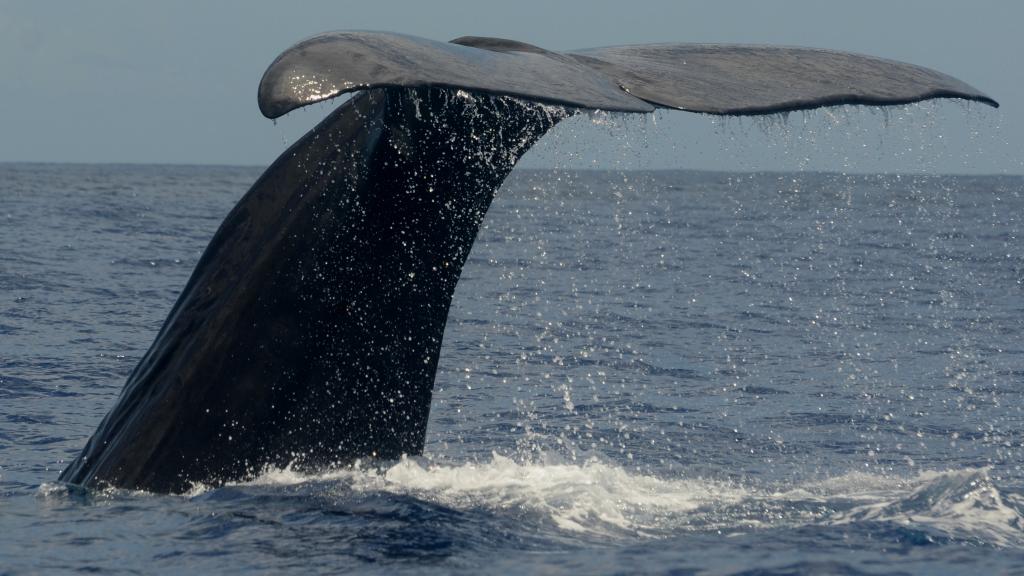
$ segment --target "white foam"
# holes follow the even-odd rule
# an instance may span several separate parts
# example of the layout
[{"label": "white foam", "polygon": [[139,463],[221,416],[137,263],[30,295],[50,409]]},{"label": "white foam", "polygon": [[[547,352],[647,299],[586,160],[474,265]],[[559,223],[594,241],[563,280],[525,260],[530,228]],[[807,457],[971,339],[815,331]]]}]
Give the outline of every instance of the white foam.
[{"label": "white foam", "polygon": [[749,497],[748,490],[727,483],[694,479],[666,479],[631,472],[593,457],[580,463],[520,462],[494,453],[488,462],[445,465],[406,459],[383,471],[353,467],[310,476],[288,469],[268,470],[249,485],[289,485],[312,481],[342,481],[357,491],[380,491],[410,495],[457,509],[481,508],[531,513],[550,520],[563,530],[598,534],[645,533],[662,530],[669,519],[682,517],[709,508],[738,503]]},{"label": "white foam", "polygon": [[871,502],[856,506],[832,519],[833,524],[848,524],[867,521],[895,523],[904,526],[926,526],[951,536],[974,539],[989,544],[1006,547],[1024,545],[1024,518],[1019,507],[1006,502],[989,478],[987,469],[966,469],[946,472],[923,472],[899,490],[892,490]]},{"label": "white foam", "polygon": [[884,522],[936,531],[955,538],[968,539],[999,546],[1024,546],[1024,501],[1003,497],[990,480],[986,469],[970,469],[944,472],[924,472],[912,477],[852,473],[780,489],[750,486],[698,478],[667,478],[639,473],[594,457],[581,462],[539,461],[520,462],[494,453],[489,461],[458,464],[441,464],[407,458],[384,470],[353,467],[315,475],[304,475],[289,469],[267,471],[249,485],[290,485],[308,482],[343,482],[348,490],[402,494],[461,510],[480,508],[535,516],[569,532],[614,536],[621,535],[657,536],[685,530],[730,532],[811,525],[849,525],[864,522]]},{"label": "white foam", "polygon": [[521,509],[547,516],[560,528],[578,532],[611,532],[615,530],[644,532],[657,527],[665,517],[690,513],[705,507],[738,502],[747,496],[745,490],[720,483],[696,480],[670,480],[634,473],[592,458],[580,464],[523,463],[495,454],[489,463],[455,466],[422,465],[412,460],[405,460],[387,471],[384,477],[390,488],[417,494],[454,507],[481,506],[493,509]]}]

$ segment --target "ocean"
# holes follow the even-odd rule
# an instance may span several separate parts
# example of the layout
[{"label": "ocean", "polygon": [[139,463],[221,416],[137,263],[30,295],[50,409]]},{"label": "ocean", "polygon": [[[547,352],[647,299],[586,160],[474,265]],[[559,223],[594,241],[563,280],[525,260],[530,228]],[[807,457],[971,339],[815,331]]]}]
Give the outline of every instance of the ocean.
[{"label": "ocean", "polygon": [[499,191],[458,285],[445,334],[424,455],[393,462],[366,462],[313,474],[268,469],[255,481],[171,496],[115,490],[87,491],[55,481],[111,408],[128,374],[151,342],[218,224],[262,170],[250,167],[0,164],[0,574],[105,573],[182,573],[907,574],[1024,573],[1024,337],[1024,177],[626,171],[517,170]]}]

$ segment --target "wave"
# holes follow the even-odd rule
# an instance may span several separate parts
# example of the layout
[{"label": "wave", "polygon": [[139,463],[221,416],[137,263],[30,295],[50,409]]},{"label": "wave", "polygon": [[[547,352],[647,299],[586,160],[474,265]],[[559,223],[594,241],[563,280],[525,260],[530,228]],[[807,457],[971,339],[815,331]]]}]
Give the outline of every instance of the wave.
[{"label": "wave", "polygon": [[1018,547],[1024,545],[1024,499],[1018,494],[1003,495],[993,483],[988,474],[988,469],[966,469],[946,472],[924,472],[895,489],[879,490],[855,495],[866,501],[836,515],[830,520],[834,524],[849,524],[871,522],[889,523],[906,527],[923,526],[950,537],[1005,547]]}]

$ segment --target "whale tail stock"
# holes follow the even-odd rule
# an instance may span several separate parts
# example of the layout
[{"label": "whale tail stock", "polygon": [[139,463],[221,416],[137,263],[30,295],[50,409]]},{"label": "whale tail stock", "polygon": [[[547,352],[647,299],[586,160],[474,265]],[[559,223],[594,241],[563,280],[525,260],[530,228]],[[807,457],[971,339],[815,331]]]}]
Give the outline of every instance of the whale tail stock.
[{"label": "whale tail stock", "polygon": [[422,452],[433,381],[450,301],[463,264],[495,191],[517,160],[565,111],[510,98],[461,95],[454,91],[429,89],[380,89],[364,92],[348,101],[282,155],[231,211],[209,245],[153,345],[130,376],[118,402],[62,479],[75,484],[104,484],[162,492],[181,492],[196,484],[248,478],[268,465],[320,468],[366,457],[392,458]]},{"label": "whale tail stock", "polygon": [[435,373],[450,302],[463,265],[495,192],[517,161],[546,131],[581,107],[644,113],[658,106],[721,114],[755,114],[843,103],[902,103],[936,97],[954,97],[996,104],[985,95],[949,76],[909,65],[842,53],[789,48],[668,45],[557,53],[514,41],[466,37],[449,44],[398,35],[362,32],[319,35],[286,51],[271,65],[260,84],[260,108],[269,117],[347,92],[360,91],[280,156],[236,205],[215,234],[153,344],[128,379],[120,397],[81,453],[60,476],[65,482],[170,492],[252,477],[267,466],[326,467],[368,457],[387,459],[422,452]]}]

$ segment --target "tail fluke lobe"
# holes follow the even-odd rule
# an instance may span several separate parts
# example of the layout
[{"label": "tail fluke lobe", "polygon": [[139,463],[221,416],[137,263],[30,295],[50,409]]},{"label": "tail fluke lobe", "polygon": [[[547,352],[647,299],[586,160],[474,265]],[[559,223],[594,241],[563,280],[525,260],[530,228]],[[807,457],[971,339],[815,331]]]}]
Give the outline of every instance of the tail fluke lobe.
[{"label": "tail fluke lobe", "polygon": [[742,115],[773,113],[835,105],[898,105],[936,98],[958,98],[998,106],[994,100],[960,80],[927,68],[890,60],[837,51],[789,47],[700,44],[664,44],[612,47],[571,52],[572,56],[612,78],[631,95],[657,106],[711,114]]}]

